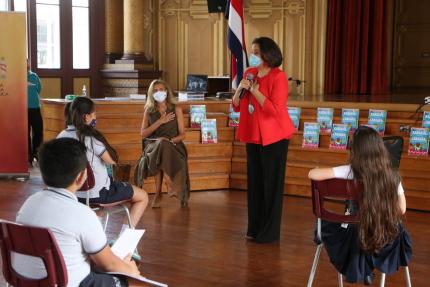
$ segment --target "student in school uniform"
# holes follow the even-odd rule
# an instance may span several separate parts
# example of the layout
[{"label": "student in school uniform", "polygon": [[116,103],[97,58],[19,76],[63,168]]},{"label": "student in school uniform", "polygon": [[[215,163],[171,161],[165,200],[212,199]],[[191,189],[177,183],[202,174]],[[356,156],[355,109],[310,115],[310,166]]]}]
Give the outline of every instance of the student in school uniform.
[{"label": "student in school uniform", "polygon": [[148,195],[144,190],[126,182],[118,182],[108,175],[107,165],[113,165],[117,163],[118,157],[116,152],[107,141],[103,134],[96,129],[96,113],[94,101],[86,97],[76,97],[70,106],[69,117],[69,121],[71,120],[72,125],[68,125],[67,128],[60,133],[57,138],[67,137],[76,139],[85,144],[87,149],[86,153],[88,161],[94,174],[95,182],[95,186],[91,189],[87,191],[80,191],[76,193],[79,201],[86,204],[87,193],[89,193],[89,203],[111,203],[131,199],[131,207],[130,214],[132,223],[132,227],[136,227],[148,203]]},{"label": "student in school uniform", "polygon": [[393,168],[389,153],[385,146],[381,137],[375,129],[363,125],[355,131],[351,148],[349,164],[331,168],[314,168],[309,173],[309,178],[315,180],[323,180],[334,178],[353,179],[362,184],[362,198],[359,211],[353,210],[351,212],[359,212],[359,221],[357,225],[350,224],[346,226],[342,224],[323,222],[322,227],[322,238],[331,261],[339,272],[346,276],[346,280],[351,283],[363,282],[367,285],[371,284],[374,276],[372,270],[376,268],[387,274],[393,273],[401,266],[407,266],[412,256],[412,245],[409,233],[402,226],[402,216],[406,211],[406,201],[403,188],[397,169]]},{"label": "student in school uniform", "polygon": [[[107,239],[102,226],[97,216],[89,207],[78,202],[76,192],[86,180],[87,174],[86,169],[87,159],[85,146],[77,140],[70,138],[62,138],[49,141],[41,147],[39,158],[40,168],[43,180],[47,187],[45,190],[34,193],[24,203],[17,215],[16,221],[19,223],[39,227],[48,228],[52,231],[63,256],[67,271],[69,287],[113,287],[128,286],[126,279],[120,276],[91,271],[90,261],[96,265],[102,272],[119,272],[134,275],[141,275],[134,261],[128,255],[123,261],[114,254],[107,243]],[[46,278],[46,270],[41,259],[13,253],[12,258],[12,265],[17,272],[31,278]]]}]

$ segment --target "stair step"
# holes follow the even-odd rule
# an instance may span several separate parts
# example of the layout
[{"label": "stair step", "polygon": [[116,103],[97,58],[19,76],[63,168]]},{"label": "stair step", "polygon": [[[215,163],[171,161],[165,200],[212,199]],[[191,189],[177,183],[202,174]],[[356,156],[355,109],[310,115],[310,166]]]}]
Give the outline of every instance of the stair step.
[{"label": "stair step", "polygon": [[[234,138],[234,128],[232,127],[217,127],[218,142],[232,142]],[[186,128],[186,136],[185,140],[188,142],[197,142],[197,143],[201,142],[201,132],[200,128]]]},{"label": "stair step", "polygon": [[[221,173],[230,174],[231,170],[231,161],[229,157],[219,158],[221,157],[210,157],[208,158],[194,158],[188,159],[189,174],[192,175],[201,173],[203,170],[207,173]],[[121,161],[122,164],[128,164],[131,166],[130,177],[133,178],[137,160],[132,161]]]},{"label": "stair step", "polygon": [[[224,113],[212,113],[210,112],[206,114],[206,118],[209,119],[216,119],[217,127],[227,127],[228,125],[228,114]],[[184,123],[185,127],[190,127],[190,115],[188,114],[184,114]]]},{"label": "stair step", "polygon": [[[305,196],[309,197],[311,195],[310,190],[310,180],[306,178],[307,179],[301,179],[286,177],[285,180],[284,194]],[[230,188],[235,189],[247,190],[247,178],[246,174],[238,174],[232,173],[230,176]]]},{"label": "stair step", "polygon": [[[221,157],[231,157],[232,153],[232,144],[229,142],[221,142],[214,144],[206,144],[185,142],[188,153],[189,158],[200,157],[203,155],[210,157],[216,156]],[[129,143],[131,144],[126,144],[112,145],[120,155],[120,162],[129,161],[136,161],[140,158],[142,150],[140,143]]]},{"label": "stair step", "polygon": [[[227,189],[230,187],[229,180],[229,175],[222,173],[200,173],[198,174],[190,175],[190,183],[192,191],[201,190]],[[151,193],[155,192],[155,177],[150,177],[144,181],[144,185],[143,187],[147,192]],[[166,190],[165,186],[163,186],[164,193]]]}]

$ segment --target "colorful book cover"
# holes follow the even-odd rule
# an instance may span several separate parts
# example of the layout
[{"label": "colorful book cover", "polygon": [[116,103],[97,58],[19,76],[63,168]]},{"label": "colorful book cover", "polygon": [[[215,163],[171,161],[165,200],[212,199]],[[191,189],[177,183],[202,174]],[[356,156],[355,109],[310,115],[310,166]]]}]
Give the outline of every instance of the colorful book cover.
[{"label": "colorful book cover", "polygon": [[303,138],[302,147],[307,148],[317,148],[319,145],[319,139],[320,127],[318,123],[311,123],[305,122],[304,125]]},{"label": "colorful book cover", "polygon": [[354,132],[358,127],[359,111],[359,109],[342,109],[342,124],[344,124],[348,126],[350,130],[350,132]]},{"label": "colorful book cover", "polygon": [[201,124],[202,120],[206,119],[206,106],[204,105],[191,105],[190,108],[190,127],[193,128],[197,128],[201,127]]},{"label": "colorful book cover", "polygon": [[430,130],[430,111],[424,111],[423,114],[422,127],[427,128],[429,128]]},{"label": "colorful book cover", "polygon": [[217,143],[217,132],[216,119],[203,119],[201,123],[201,129],[202,143]]},{"label": "colorful book cover", "polygon": [[347,125],[343,124],[333,124],[330,143],[329,148],[336,149],[346,149],[348,144],[349,129]]},{"label": "colorful book cover", "polygon": [[300,121],[301,109],[300,107],[288,107],[288,112],[291,119],[293,123],[296,130],[300,129],[299,128]]},{"label": "colorful book cover", "polygon": [[385,110],[376,110],[370,109],[369,112],[368,121],[368,125],[373,126],[375,126],[376,131],[382,136],[384,135],[387,115],[387,111]]},{"label": "colorful book cover", "polygon": [[412,127],[410,133],[409,143],[408,154],[411,155],[424,156],[428,154],[429,146],[429,129],[427,128],[420,128]]},{"label": "colorful book cover", "polygon": [[234,111],[231,105],[230,104],[229,119],[229,126],[232,127],[236,127],[240,124],[239,123],[240,112],[234,112]]},{"label": "colorful book cover", "polygon": [[333,122],[333,108],[322,108],[318,107],[317,112],[317,121],[320,125],[320,132],[323,133],[330,133],[332,128]]}]

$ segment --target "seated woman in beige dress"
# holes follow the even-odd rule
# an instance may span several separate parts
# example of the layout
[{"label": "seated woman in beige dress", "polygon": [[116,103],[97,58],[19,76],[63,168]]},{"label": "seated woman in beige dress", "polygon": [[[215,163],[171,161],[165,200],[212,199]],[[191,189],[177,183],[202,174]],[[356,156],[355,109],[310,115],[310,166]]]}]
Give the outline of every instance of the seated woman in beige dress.
[{"label": "seated woman in beige dress", "polygon": [[173,94],[171,89],[165,81],[159,80],[154,80],[149,86],[141,130],[141,134],[144,141],[144,150],[135,172],[136,185],[143,186],[143,180],[150,176],[155,176],[156,188],[156,193],[152,202],[152,208],[160,207],[162,185],[163,177],[166,181],[167,185],[167,191],[169,196],[176,196],[181,202],[181,206],[186,206],[189,198],[190,184],[189,179],[187,157],[187,151],[183,141],[185,137],[185,132],[182,108],[173,104]]}]

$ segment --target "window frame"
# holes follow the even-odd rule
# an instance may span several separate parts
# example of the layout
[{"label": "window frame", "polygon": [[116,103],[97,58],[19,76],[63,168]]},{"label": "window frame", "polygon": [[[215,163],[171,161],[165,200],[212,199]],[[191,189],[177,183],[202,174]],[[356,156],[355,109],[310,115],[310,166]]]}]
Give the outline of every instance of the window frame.
[{"label": "window frame", "polygon": [[[74,78],[89,78],[91,97],[102,97],[101,75],[100,71],[104,63],[104,43],[105,39],[104,32],[105,27],[104,22],[104,1],[94,0],[89,0],[89,43],[90,47],[89,56],[89,69],[73,69],[73,40],[72,7],[72,0],[60,0],[59,10],[60,20],[60,59],[61,63],[59,69],[37,68],[37,57],[37,31],[36,8],[36,0],[28,0],[27,5],[28,40],[29,56],[31,60],[31,69],[40,76],[38,77],[60,78],[61,84],[61,93],[60,97],[64,98],[66,94],[74,94]],[[12,12],[14,7],[10,5]],[[9,2],[13,4],[13,0]]]}]

